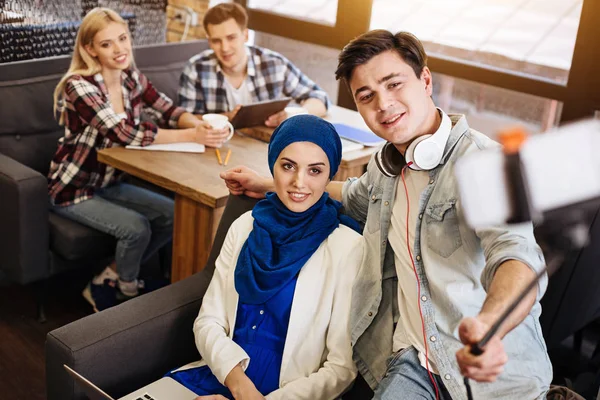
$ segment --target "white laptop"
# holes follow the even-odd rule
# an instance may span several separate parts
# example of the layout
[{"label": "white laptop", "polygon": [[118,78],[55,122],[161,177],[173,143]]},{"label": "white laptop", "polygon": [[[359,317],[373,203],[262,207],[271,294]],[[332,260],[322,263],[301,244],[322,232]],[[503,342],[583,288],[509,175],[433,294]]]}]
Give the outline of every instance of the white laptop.
[{"label": "white laptop", "polygon": [[[194,400],[197,396],[196,394],[185,387],[178,382],[170,378],[164,377],[156,381],[117,400]],[[87,379],[66,365],[63,366],[67,371],[81,387],[90,400],[116,400],[103,391]]]}]

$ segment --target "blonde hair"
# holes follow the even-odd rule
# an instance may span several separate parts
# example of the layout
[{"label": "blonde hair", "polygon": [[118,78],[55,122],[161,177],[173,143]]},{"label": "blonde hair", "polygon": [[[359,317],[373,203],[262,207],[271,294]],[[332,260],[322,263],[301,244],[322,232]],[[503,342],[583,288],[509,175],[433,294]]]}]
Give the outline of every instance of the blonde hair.
[{"label": "blonde hair", "polygon": [[59,122],[62,126],[65,121],[66,110],[64,105],[59,106],[59,103],[63,102],[65,89],[67,80],[74,75],[91,76],[101,71],[101,66],[97,59],[91,56],[84,47],[93,44],[94,36],[110,23],[115,22],[128,27],[127,23],[119,14],[112,10],[107,8],[98,7],[89,11],[83,19],[79,27],[69,69],[59,82],[54,91],[54,114],[59,114]]}]

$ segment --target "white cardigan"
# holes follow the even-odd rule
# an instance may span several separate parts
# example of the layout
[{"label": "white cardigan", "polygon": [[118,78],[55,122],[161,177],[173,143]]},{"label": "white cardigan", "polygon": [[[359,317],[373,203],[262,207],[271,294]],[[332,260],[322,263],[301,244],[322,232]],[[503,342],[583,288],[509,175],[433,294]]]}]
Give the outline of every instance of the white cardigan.
[{"label": "white cardigan", "polygon": [[[320,246],[303,267],[298,278],[294,295],[280,373],[280,388],[266,396],[267,400],[288,399],[324,400],[337,398],[356,378],[356,368],[352,358],[351,340],[349,330],[349,315],[353,282],[362,263],[364,246],[362,236],[341,224]],[[234,222],[229,230],[216,263],[215,272],[203,300],[201,308],[193,327],[197,348],[204,359],[183,368],[207,365],[222,384],[230,371],[241,362],[245,370],[251,361],[244,350],[232,340],[238,303],[238,295],[234,286],[234,273],[239,253],[253,227],[253,219],[250,210]]]}]

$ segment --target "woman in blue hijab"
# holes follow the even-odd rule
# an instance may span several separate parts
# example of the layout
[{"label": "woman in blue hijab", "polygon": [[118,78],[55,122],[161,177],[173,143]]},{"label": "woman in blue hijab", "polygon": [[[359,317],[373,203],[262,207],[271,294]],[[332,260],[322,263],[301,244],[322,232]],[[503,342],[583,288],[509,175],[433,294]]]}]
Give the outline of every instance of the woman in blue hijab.
[{"label": "woman in blue hijab", "polygon": [[315,116],[299,115],[285,121],[274,131],[269,145],[268,162],[274,178],[275,190],[232,224],[223,245],[213,276],[194,326],[195,342],[203,360],[168,374],[205,399],[333,399],[339,397],[353,381],[356,375],[348,326],[353,281],[362,262],[363,242],[356,222],[340,213],[340,203],[330,198],[324,189],[338,169],[341,159],[341,142],[333,125]]}]

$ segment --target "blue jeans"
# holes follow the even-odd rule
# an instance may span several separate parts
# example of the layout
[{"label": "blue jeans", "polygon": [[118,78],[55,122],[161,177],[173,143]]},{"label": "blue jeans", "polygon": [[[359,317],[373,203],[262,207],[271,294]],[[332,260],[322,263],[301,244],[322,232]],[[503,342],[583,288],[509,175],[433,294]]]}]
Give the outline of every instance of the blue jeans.
[{"label": "blue jeans", "polygon": [[146,189],[126,183],[117,183],[107,187],[97,190],[93,198],[74,205],[51,207],[55,213],[115,237],[117,241],[115,256],[117,271],[121,280],[130,282],[138,278],[141,263],[152,255],[173,238],[174,202],[169,198]]},{"label": "blue jeans", "polygon": [[[401,350],[392,355],[391,359],[384,377],[377,387],[373,398],[374,400],[419,399],[436,400],[435,391],[426,369],[421,364],[418,358],[418,354],[413,346]],[[439,398],[442,400],[451,400],[451,396],[446,389],[439,375],[433,374],[435,380],[439,391]]]}]

